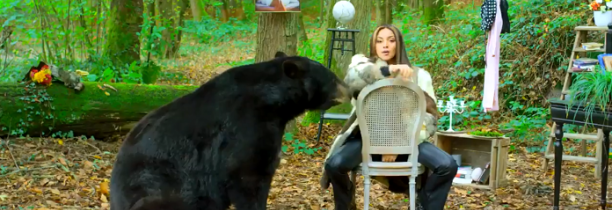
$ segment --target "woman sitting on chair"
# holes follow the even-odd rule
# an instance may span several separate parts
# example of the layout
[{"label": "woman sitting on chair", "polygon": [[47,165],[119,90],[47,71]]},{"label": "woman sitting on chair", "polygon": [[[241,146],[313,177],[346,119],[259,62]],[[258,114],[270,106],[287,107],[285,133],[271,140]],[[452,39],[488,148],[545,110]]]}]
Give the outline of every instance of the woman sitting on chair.
[{"label": "woman sitting on chair", "polygon": [[[417,67],[413,67],[408,60],[402,36],[397,28],[391,25],[383,25],[376,29],[370,41],[370,59],[361,54],[353,56],[345,81],[353,91],[357,92],[367,85],[384,78],[400,76],[404,79],[412,80],[416,79],[416,83],[423,89],[427,104],[427,116],[423,121],[427,126],[427,131],[421,131],[421,141],[418,146],[419,151],[418,162],[432,171],[418,193],[417,202],[417,209],[434,210],[443,210],[444,206],[458,167],[454,159],[447,153],[425,140],[434,134],[437,129],[437,112],[435,95],[430,74],[426,71]],[[355,119],[355,115],[351,117],[342,130],[340,135],[335,140],[325,162],[324,173],[321,179],[321,187],[326,190],[331,182],[333,187],[335,206],[335,210],[346,210],[355,208],[353,197],[355,193],[348,174],[362,162],[362,144],[361,135],[358,127],[352,131],[348,129]],[[392,192],[408,194],[409,187],[408,177],[385,177],[382,181]],[[406,161],[407,155],[383,155],[381,159],[385,162]],[[342,138],[344,133],[350,133],[347,138]]]}]

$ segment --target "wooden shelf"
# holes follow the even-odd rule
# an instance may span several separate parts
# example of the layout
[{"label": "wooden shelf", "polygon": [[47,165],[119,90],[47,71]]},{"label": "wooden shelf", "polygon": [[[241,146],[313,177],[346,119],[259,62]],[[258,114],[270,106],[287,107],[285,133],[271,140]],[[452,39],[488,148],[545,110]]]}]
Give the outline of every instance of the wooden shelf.
[{"label": "wooden shelf", "polygon": [[577,47],[572,50],[575,52],[600,52],[604,53],[605,51],[605,49],[600,49],[590,50],[586,50],[580,47]]},{"label": "wooden shelf", "polygon": [[[602,140],[600,136],[597,135],[599,134],[589,134],[571,133],[564,133],[563,136],[564,138],[573,139],[580,139],[587,140],[600,141]],[[555,137],[554,133],[550,133],[550,137]]]},{"label": "wooden shelf", "polygon": [[457,183],[453,182],[452,185],[455,186],[466,187],[470,187],[474,188],[479,189],[491,190],[491,187],[489,185],[473,183],[469,184]]},{"label": "wooden shelf", "polygon": [[[585,162],[588,163],[599,163],[599,161],[597,158],[593,157],[574,156],[570,155],[562,155],[562,160],[567,161]],[[554,159],[554,154],[548,154],[550,155],[545,155],[545,158],[548,159]]]},{"label": "wooden shelf", "polygon": [[578,26],[573,30],[578,31],[605,31],[609,29],[607,27],[593,26]]}]

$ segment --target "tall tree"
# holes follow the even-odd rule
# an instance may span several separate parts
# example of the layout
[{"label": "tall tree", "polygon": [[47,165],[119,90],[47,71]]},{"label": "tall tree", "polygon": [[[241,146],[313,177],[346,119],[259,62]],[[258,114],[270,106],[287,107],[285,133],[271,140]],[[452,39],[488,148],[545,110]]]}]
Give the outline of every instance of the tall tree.
[{"label": "tall tree", "polygon": [[200,7],[199,1],[197,0],[190,0],[190,5],[192,12],[194,22],[195,21],[201,21],[202,13],[201,15],[202,9]]},{"label": "tall tree", "polygon": [[329,10],[330,9],[325,9],[326,7],[325,8],[326,2],[327,4],[329,0],[320,0],[320,9],[319,20],[318,20],[320,23],[319,27],[322,27],[324,25],[325,21],[325,17],[327,10]]},{"label": "tall tree", "polygon": [[215,19],[217,18],[216,9],[216,7],[210,2],[205,2],[204,5],[205,5],[205,9],[206,13],[210,18]]},{"label": "tall tree", "polygon": [[299,26],[298,30],[299,30],[298,34],[299,42],[302,43],[306,42],[308,40],[308,36],[307,35],[305,26],[303,18],[303,13],[300,13],[298,19]]},{"label": "tall tree", "polygon": [[239,20],[241,20],[245,19],[245,15],[243,7],[243,3],[242,0],[228,0],[229,6],[229,11],[230,15],[228,16],[235,18]]},{"label": "tall tree", "polygon": [[423,22],[428,25],[433,24],[435,24],[442,20],[444,16],[444,0],[422,0],[423,2]]},{"label": "tall tree", "polygon": [[182,32],[179,28],[184,25],[183,24],[184,15],[187,10],[189,2],[188,0],[159,0],[159,9],[163,18],[163,25],[167,28],[162,33],[162,38],[164,45],[164,50],[163,54],[165,58],[170,58],[175,56],[179,49],[182,36]]},{"label": "tall tree", "polygon": [[220,8],[221,10],[221,19],[219,19],[223,22],[227,22],[229,19],[230,9],[230,5],[229,0],[222,0],[222,4]]},{"label": "tall tree", "polygon": [[112,0],[111,2],[108,26],[105,50],[105,55],[112,59],[113,62],[117,65],[129,64],[131,62],[140,60],[140,42],[138,34],[140,32],[143,21],[142,14],[144,9],[142,0]]},{"label": "tall tree", "polygon": [[376,19],[377,25],[392,24],[392,19],[391,0],[376,0]]}]

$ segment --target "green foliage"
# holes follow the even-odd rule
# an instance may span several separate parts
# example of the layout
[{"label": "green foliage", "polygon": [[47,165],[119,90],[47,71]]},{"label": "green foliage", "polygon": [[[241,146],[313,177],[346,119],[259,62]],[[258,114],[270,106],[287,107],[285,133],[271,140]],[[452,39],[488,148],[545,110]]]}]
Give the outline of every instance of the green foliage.
[{"label": "green foliage", "polygon": [[494,137],[500,137],[504,135],[500,133],[495,131],[471,131],[473,132],[469,132],[468,134],[477,136]]},{"label": "green foliage", "polygon": [[612,72],[602,71],[600,66],[596,66],[595,70],[592,72],[577,73],[571,87],[570,85],[570,92],[573,96],[570,101],[570,106],[577,103],[578,104],[585,107],[586,118],[589,119],[595,108],[605,111],[611,107],[612,91]]},{"label": "green foliage", "polygon": [[[472,130],[478,127],[499,125],[500,129],[515,128],[514,132],[505,134],[515,141],[539,148],[548,136],[545,122],[549,119],[545,95],[562,81],[575,35],[573,31],[574,26],[585,25],[592,13],[580,8],[582,2],[577,0],[532,1],[518,0],[511,3],[509,10],[512,32],[501,36],[500,89],[500,112],[488,113],[483,112],[481,103],[485,64],[484,60],[486,40],[485,32],[480,29],[480,5],[466,5],[454,4],[444,8],[446,16],[436,25],[428,25],[422,22],[423,11],[404,9],[396,11],[394,23],[403,33],[408,53],[412,63],[429,71],[432,75],[438,99],[444,101],[449,94],[467,100],[468,111],[453,116],[453,128],[457,130]],[[138,34],[141,45],[141,60],[119,65],[114,64],[109,57],[102,54],[105,49],[110,0],[103,0],[95,4],[61,0],[52,3],[29,0],[0,0],[0,24],[13,25],[15,32],[7,48],[0,50],[12,53],[8,58],[0,58],[0,81],[18,81],[29,67],[35,65],[41,60],[61,66],[69,70],[81,69],[91,73],[82,80],[91,81],[138,83],[164,82],[194,83],[193,76],[181,69],[195,65],[178,59],[162,60],[162,48],[167,45],[162,39],[162,34],[168,30],[161,16],[148,17],[146,12],[142,14],[143,23]],[[210,55],[222,55],[233,58],[204,64],[209,68],[228,65],[233,66],[253,63],[257,21],[252,2],[244,2],[245,20],[230,19],[227,23],[211,18],[205,11],[200,22],[186,18],[183,27],[177,28],[184,33],[179,56],[186,56],[199,53]],[[320,6],[318,1],[305,1],[303,13],[309,39],[298,46],[298,54],[324,63],[326,31],[318,17]],[[202,9],[207,5],[212,7],[217,18],[221,15],[222,4],[215,0],[199,1]],[[302,124],[319,123],[319,112],[308,112]],[[245,55],[223,54],[229,52],[226,42],[231,42],[231,48],[244,49]],[[447,113],[439,119],[439,129],[447,129],[449,117]],[[330,112],[349,112],[350,105],[334,107]],[[306,148],[299,140],[291,139],[293,148]],[[371,21],[371,30],[359,32],[371,34],[376,25],[375,21]],[[201,71],[203,66],[194,66],[194,71]]]},{"label": "green foliage", "polygon": [[195,35],[200,43],[208,44],[213,43],[227,42],[237,38],[255,35],[257,28],[257,23],[252,21],[239,21],[232,17],[228,23],[222,23],[221,21],[213,19],[204,19],[201,21],[193,21],[189,20],[185,21],[185,26],[184,31],[191,34]]},{"label": "green foliage", "polygon": [[[156,26],[154,21],[159,21],[163,19],[158,15],[149,18],[146,12],[139,16],[142,20],[140,31],[136,34],[142,45],[140,52],[145,58],[146,63],[142,68],[140,59],[123,64],[119,64],[113,61],[117,56],[102,53],[110,46],[125,45],[120,43],[133,36],[129,34],[121,34],[117,41],[107,40],[110,26],[115,26],[109,21],[110,5],[110,0],[94,1],[95,2],[62,0],[51,2],[27,0],[0,0],[0,31],[10,26],[13,30],[10,42],[5,47],[0,48],[0,52],[3,56],[0,60],[0,81],[19,81],[30,67],[41,61],[59,66],[70,71],[79,69],[87,71],[91,74],[82,80],[89,81],[96,81],[136,83],[150,83],[161,77],[165,80],[178,80],[175,74],[171,75],[160,73],[164,67],[151,60],[161,55],[162,46],[167,45],[161,39],[162,33],[168,28]],[[119,54],[125,54],[120,49]]]},{"label": "green foliage", "polygon": [[[579,5],[579,1],[572,0],[549,2],[520,0],[512,3],[509,12],[511,23],[511,33],[501,35],[500,90],[500,101],[505,103],[499,107],[507,107],[511,101],[516,101],[525,104],[545,104],[545,99],[537,94],[546,93],[564,74],[564,70],[574,37],[573,26],[584,24],[584,13],[575,10]],[[438,26],[427,26],[419,21],[411,11],[405,12],[404,19],[397,22],[404,34],[409,56],[415,64],[423,64],[424,68],[433,74],[435,85],[439,87],[436,95],[446,95],[457,94],[464,95],[468,98],[479,99],[481,95],[485,64],[484,60],[486,40],[485,32],[480,29],[480,7],[467,7],[459,8],[449,7],[446,12],[445,22]]]},{"label": "green foliage", "polygon": [[[31,126],[32,123],[36,122],[52,124],[52,122],[57,118],[50,112],[56,108],[52,104],[53,99],[47,92],[45,88],[38,88],[34,82],[23,82],[21,83],[24,87],[21,93],[23,96],[18,98],[21,102],[22,106],[17,111],[14,115],[17,116],[14,120],[19,120],[15,127],[6,127],[7,125],[2,126],[0,131],[8,132],[9,135],[18,136],[22,137]],[[48,127],[48,131],[42,130],[40,135],[45,135],[46,132],[52,132],[54,127]],[[0,113],[0,117],[6,114],[8,117],[9,113]]]},{"label": "green foliage", "polygon": [[308,155],[312,155],[317,151],[321,149],[321,147],[315,148],[310,148],[310,146],[308,146],[306,141],[297,139],[293,137],[295,136],[291,133],[285,133],[284,138],[285,141],[291,145],[284,145],[282,146],[282,150],[283,154],[288,152],[290,148],[293,148],[293,152],[294,154],[298,154],[302,153]]}]

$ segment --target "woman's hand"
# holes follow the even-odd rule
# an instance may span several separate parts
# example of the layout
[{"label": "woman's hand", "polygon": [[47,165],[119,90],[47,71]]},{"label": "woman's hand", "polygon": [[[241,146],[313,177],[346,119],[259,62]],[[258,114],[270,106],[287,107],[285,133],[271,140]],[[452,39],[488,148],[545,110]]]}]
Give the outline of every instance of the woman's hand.
[{"label": "woman's hand", "polygon": [[385,162],[394,162],[396,160],[397,156],[398,155],[382,155],[382,161]]},{"label": "woman's hand", "polygon": [[400,75],[402,79],[407,80],[411,77],[413,73],[413,69],[407,65],[403,64],[401,65],[389,65],[389,70],[392,76],[393,75]]}]

